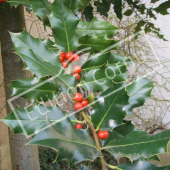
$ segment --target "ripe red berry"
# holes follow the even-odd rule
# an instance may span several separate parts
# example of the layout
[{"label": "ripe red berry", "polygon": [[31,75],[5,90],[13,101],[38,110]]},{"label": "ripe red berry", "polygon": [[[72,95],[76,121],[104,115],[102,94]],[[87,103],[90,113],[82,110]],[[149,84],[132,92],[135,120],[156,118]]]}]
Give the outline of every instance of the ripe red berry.
[{"label": "ripe red berry", "polygon": [[77,110],[79,110],[83,108],[83,105],[80,103],[75,103],[74,105],[74,109]]},{"label": "ripe red berry", "polygon": [[73,70],[74,70],[75,73],[80,73],[81,71],[81,67],[78,65],[76,65]]},{"label": "ripe red berry", "polygon": [[79,61],[79,55],[78,54],[74,54],[73,57],[74,57],[74,61]]},{"label": "ripe red berry", "polygon": [[5,0],[0,0],[0,2],[5,2]]},{"label": "ripe red berry", "polygon": [[60,62],[62,63],[64,59],[64,58],[59,56]]},{"label": "ripe red berry", "polygon": [[83,95],[80,93],[76,93],[74,96],[74,100],[77,102],[81,102],[83,99]]},{"label": "ripe red berry", "polygon": [[66,53],[62,52],[61,54],[60,52],[60,57],[64,58],[63,59],[63,61],[66,57]]},{"label": "ripe red berry", "polygon": [[65,69],[68,65],[66,60],[65,59],[62,63],[62,65]]},{"label": "ripe red berry", "polygon": [[73,55],[73,53],[72,52],[68,52],[67,54],[66,52],[66,59],[70,59]]},{"label": "ripe red berry", "polygon": [[107,131],[99,131],[98,134],[99,139],[104,140],[108,138],[109,136],[109,132]]},{"label": "ripe red berry", "polygon": [[80,77],[81,76],[77,73],[73,73],[72,75],[76,75],[76,79],[77,81]]},{"label": "ripe red berry", "polygon": [[81,102],[84,107],[88,105],[88,100],[84,100]]},{"label": "ripe red berry", "polygon": [[74,127],[77,129],[82,129],[82,125],[79,123]]}]

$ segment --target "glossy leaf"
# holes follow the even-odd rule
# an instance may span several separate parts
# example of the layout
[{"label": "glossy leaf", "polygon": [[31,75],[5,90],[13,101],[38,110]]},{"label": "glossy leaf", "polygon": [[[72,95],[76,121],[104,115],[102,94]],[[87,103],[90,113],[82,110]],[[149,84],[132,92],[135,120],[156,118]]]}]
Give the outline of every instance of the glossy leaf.
[{"label": "glossy leaf", "polygon": [[127,109],[128,114],[131,114],[132,113],[132,109],[135,107],[137,107],[142,106],[145,102],[145,101],[151,97],[151,92],[153,88],[153,82],[151,80],[142,78],[141,77],[137,77],[137,79],[130,85],[126,87],[127,93],[129,96],[129,102],[128,111]]},{"label": "glossy leaf", "polygon": [[52,126],[37,134],[28,144],[34,145],[38,145],[52,148],[58,152],[58,155],[57,160],[67,160],[72,167],[74,165],[85,160],[93,160],[99,156],[99,154],[96,148],[93,140],[90,135],[88,129],[84,130],[76,129],[75,128],[69,118],[66,119]]},{"label": "glossy leaf", "polygon": [[114,11],[119,19],[121,20],[122,18],[122,0],[115,0],[114,3]]},{"label": "glossy leaf", "polygon": [[87,36],[80,37],[79,42],[82,45],[77,49],[81,50],[79,49],[84,49],[90,47],[92,48],[89,51],[93,53],[96,53],[106,49],[109,48],[108,50],[114,49],[117,50],[119,49],[119,41],[118,41],[111,39],[107,38],[106,34],[105,36],[98,36],[94,35],[90,36],[86,35]]},{"label": "glossy leaf", "polygon": [[127,77],[127,68],[125,65],[121,65],[109,64],[109,65],[101,67],[102,68],[96,68],[92,69],[84,75],[82,79],[81,80],[80,84],[77,85],[81,87],[82,87],[87,90],[95,92],[98,92],[106,90],[110,87],[111,87],[113,83],[119,83],[125,81]]},{"label": "glossy leaf", "polygon": [[[22,95],[19,97],[23,97],[33,102],[37,101],[36,100],[40,101],[44,101],[52,100],[54,97],[54,93],[56,90],[55,84],[51,81],[49,81],[45,82],[45,79],[41,78],[42,79],[38,79],[35,77],[28,79],[22,79],[14,81],[11,82],[13,83],[9,86],[12,91],[12,96]],[[37,85],[39,86],[35,88],[33,87]],[[41,86],[40,84],[41,82]],[[23,96],[22,94],[23,92]]]},{"label": "glossy leaf", "polygon": [[78,41],[78,39],[75,32],[75,28],[76,28],[79,21],[71,11],[64,5],[62,0],[55,0],[53,4],[52,5],[52,12],[49,16],[49,18],[53,32],[56,44],[59,49],[64,52],[69,52],[74,50],[79,46]]},{"label": "glossy leaf", "polygon": [[17,54],[21,57],[23,61],[25,66],[24,69],[33,71],[38,78],[39,78],[51,75],[56,77],[54,77],[57,86],[57,90],[61,91],[66,94],[69,92],[66,90],[70,89],[70,93],[74,93],[76,92],[72,89],[75,89],[76,81],[74,76],[65,74],[63,69],[59,60],[59,56],[53,51],[47,48],[45,44],[43,43],[38,39],[34,38],[31,36],[25,31],[21,32],[23,33],[11,33],[11,37],[13,42],[14,48],[16,50],[16,54]]},{"label": "glossy leaf", "polygon": [[85,17],[87,22],[89,22],[94,18],[93,13],[93,7],[90,5],[89,5],[85,7],[84,12]]},{"label": "glossy leaf", "polygon": [[168,170],[170,169],[170,165],[168,166],[163,167],[159,167],[150,163],[146,161],[141,159],[141,160],[134,161],[133,163],[129,162],[127,162],[118,166],[119,169],[122,170]]},{"label": "glossy leaf", "polygon": [[79,11],[81,11],[87,6],[90,1],[91,0],[77,0],[77,6]]},{"label": "glossy leaf", "polygon": [[104,130],[111,130],[116,127],[122,124],[122,122],[126,114],[126,106],[128,103],[128,97],[124,87],[124,84],[120,83],[111,87],[107,90],[100,94],[98,98],[96,100],[95,107],[94,105],[92,112],[91,110],[91,115],[92,121],[97,128],[97,129]]},{"label": "glossy leaf", "polygon": [[160,161],[160,160],[158,156],[159,155],[155,155],[149,158],[149,160],[151,160]]},{"label": "glossy leaf", "polygon": [[77,0],[64,0],[64,5],[75,14],[76,14],[77,10]]},{"label": "glossy leaf", "polygon": [[48,47],[48,49],[52,50],[57,53],[59,50],[57,46],[56,48],[56,44],[52,41],[50,39],[46,39],[41,41]]},{"label": "glossy leaf", "polygon": [[100,35],[107,35],[109,37],[113,36],[119,29],[119,28],[114,26],[108,22],[103,21],[96,18],[92,18],[94,19],[90,22],[83,22],[81,21],[78,25],[76,31],[78,35],[78,36],[93,35],[93,34]]},{"label": "glossy leaf", "polygon": [[169,142],[170,138],[170,130],[167,130],[155,135],[150,135],[143,131],[133,131],[128,134],[121,139],[117,141],[112,141],[104,148],[108,151],[118,160],[122,157],[127,157],[132,161],[133,161],[140,158],[147,158],[151,157],[151,156],[159,153],[163,153],[167,152],[167,143]]}]

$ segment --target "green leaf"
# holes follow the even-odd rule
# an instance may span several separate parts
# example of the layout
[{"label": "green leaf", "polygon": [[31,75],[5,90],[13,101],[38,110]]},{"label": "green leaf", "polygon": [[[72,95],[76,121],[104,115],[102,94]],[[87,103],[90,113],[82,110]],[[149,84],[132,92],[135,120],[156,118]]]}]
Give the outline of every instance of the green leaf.
[{"label": "green leaf", "polygon": [[108,53],[100,54],[96,54],[89,57],[87,61],[86,61],[82,67],[82,71],[87,71],[91,69],[92,68],[100,67],[105,64],[109,63],[110,64],[114,64],[127,65],[127,68],[130,63],[131,63],[130,60],[126,57],[119,54],[113,53],[114,52],[110,52]]},{"label": "green leaf", "polygon": [[170,0],[167,1],[162,3],[158,6],[159,7],[152,9],[154,10],[158,13],[160,13],[164,15],[169,14],[167,11],[168,8],[170,8]]},{"label": "green leaf", "polygon": [[117,141],[112,141],[103,149],[106,149],[108,151],[118,160],[122,157],[127,157],[132,161],[133,161],[140,158],[147,158],[151,157],[151,156],[159,153],[163,153],[167,152],[167,143],[169,142],[170,138],[170,130],[167,130],[155,135],[150,135],[143,131],[133,131],[128,134],[121,139]]},{"label": "green leaf", "polygon": [[92,48],[89,51],[93,53],[96,53],[106,49],[109,48],[108,50],[114,49],[117,50],[119,49],[119,41],[118,41],[111,39],[107,38],[107,36],[106,35],[102,36],[90,35],[92,36],[85,35],[87,36],[80,37],[79,42],[82,45],[77,49],[81,50],[79,49],[84,49],[90,47]]},{"label": "green leaf", "polygon": [[76,88],[76,81],[74,76],[65,74],[65,73],[61,65],[58,54],[57,54],[53,51],[47,48],[47,46],[38,39],[31,37],[25,30],[21,33],[11,33],[11,37],[13,42],[14,49],[17,51],[15,53],[19,55],[22,59],[25,65],[24,69],[33,71],[38,78],[44,77],[49,75],[54,76],[57,87],[58,90],[63,92],[63,93],[67,94],[69,92],[66,90],[70,89],[70,93],[75,93],[74,89]]},{"label": "green leaf", "polygon": [[136,27],[135,28],[135,33],[136,33],[140,31],[141,31],[141,27],[145,25],[145,21],[142,20],[138,22]]},{"label": "green leaf", "polygon": [[77,0],[64,0],[64,5],[75,14],[77,13]]},{"label": "green leaf", "polygon": [[98,19],[98,18],[95,17],[91,22],[85,22],[81,21],[78,25],[76,29],[76,31],[78,35],[78,36],[93,35],[93,34],[100,35],[107,35],[109,37],[113,36],[119,29],[119,28],[114,26],[108,22],[103,21]]},{"label": "green leaf", "polygon": [[87,6],[90,1],[91,0],[77,0],[77,6],[79,11],[81,11]]},{"label": "green leaf", "polygon": [[128,9],[124,14],[124,15],[129,16],[134,12],[130,9]]},{"label": "green leaf", "polygon": [[50,39],[46,39],[41,41],[49,48],[47,49],[53,50],[56,54],[59,50],[57,46],[56,48],[56,44],[52,41]]},{"label": "green leaf", "polygon": [[55,0],[53,4],[52,5],[52,12],[49,16],[49,18],[54,35],[55,41],[58,48],[62,50],[61,51],[65,52],[69,52],[73,51],[79,46],[78,42],[78,38],[76,35],[75,30],[79,21],[71,11],[64,5],[62,0]]},{"label": "green leaf", "polygon": [[122,0],[115,0],[114,3],[114,11],[119,19],[121,20],[122,18]]},{"label": "green leaf", "polygon": [[90,135],[88,129],[84,130],[76,129],[75,128],[69,118],[66,119],[52,126],[37,134],[28,144],[34,145],[38,145],[52,148],[58,152],[58,155],[57,160],[67,160],[70,164],[72,166],[76,164],[85,160],[93,160],[98,157],[99,157],[99,154],[96,148],[93,140]]},{"label": "green leaf", "polygon": [[159,155],[155,155],[151,157],[150,156],[149,160],[153,160],[160,161],[159,157],[157,156]]},{"label": "green leaf", "polygon": [[90,5],[89,5],[85,7],[84,12],[85,17],[87,22],[89,22],[94,18],[93,13],[93,7]]},{"label": "green leaf", "polygon": [[121,83],[120,83],[111,87],[100,95],[99,96],[96,100],[95,107],[94,105],[92,112],[91,110],[91,115],[92,121],[97,128],[97,129],[104,130],[111,130],[116,127],[122,124],[122,122],[126,114],[126,106],[128,103],[128,97],[124,87],[125,85]]},{"label": "green leaf", "polygon": [[[93,103],[95,100],[94,94],[92,93],[86,98],[84,99],[88,100],[89,105],[90,104]],[[93,105],[94,104],[92,104],[92,105]]]},{"label": "green leaf", "polygon": [[45,24],[45,25],[50,26],[50,24],[49,20],[47,16],[48,15],[51,13],[51,8],[49,4],[48,0],[39,0],[41,1],[37,0],[29,0],[29,2],[31,5],[33,9],[34,14],[40,17]]},{"label": "green leaf", "polygon": [[132,110],[134,107],[138,107],[143,105],[147,99],[149,99],[151,96],[150,95],[153,88],[153,82],[150,80],[139,77],[137,77],[137,79],[130,85],[126,87],[127,93],[129,96],[129,102],[128,111],[127,109],[128,114],[132,114]]},{"label": "green leaf", "polygon": [[144,160],[140,159],[141,160],[134,161],[133,163],[129,162],[127,162],[118,166],[119,169],[120,167],[120,170],[139,170],[137,169],[142,170],[169,170],[170,168],[170,166],[160,167],[159,167],[148,162]]},{"label": "green leaf", "polygon": [[160,0],[151,0],[151,3],[155,3],[156,2]]},{"label": "green leaf", "polygon": [[[56,90],[55,84],[51,81],[44,82],[45,80],[44,78],[38,79],[35,77],[28,79],[22,79],[14,81],[13,80],[11,85],[9,85],[9,86],[12,91],[12,96],[16,96],[22,94],[20,93],[27,92],[19,97],[23,97],[33,102],[37,101],[35,100],[42,101],[46,102],[44,101],[52,100],[54,97],[54,93]],[[36,85],[39,85],[41,83],[43,84],[35,88],[32,88]]]},{"label": "green leaf", "polygon": [[92,168],[82,165],[82,168],[78,169],[79,170],[94,170]]},{"label": "green leaf", "polygon": [[106,90],[110,87],[111,87],[113,83],[119,83],[125,81],[127,77],[127,67],[124,65],[109,64],[109,65],[101,67],[102,68],[96,68],[92,69],[84,75],[79,85],[78,86],[82,87],[87,90],[95,92],[105,91]]},{"label": "green leaf", "polygon": [[107,17],[108,16],[108,12],[110,8],[110,4],[105,0],[102,0],[102,3],[98,1],[95,1],[95,5],[97,8],[97,12],[98,12],[102,15],[106,16]]}]

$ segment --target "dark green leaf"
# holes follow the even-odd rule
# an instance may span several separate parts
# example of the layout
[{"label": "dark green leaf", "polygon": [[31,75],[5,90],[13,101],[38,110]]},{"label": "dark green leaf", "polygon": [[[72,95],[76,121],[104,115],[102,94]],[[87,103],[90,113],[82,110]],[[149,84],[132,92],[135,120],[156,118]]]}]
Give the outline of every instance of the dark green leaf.
[{"label": "dark green leaf", "polygon": [[117,141],[112,141],[104,148],[108,151],[118,160],[122,157],[127,157],[132,161],[133,161],[140,158],[147,158],[151,157],[151,156],[159,153],[163,153],[167,152],[167,143],[169,142],[170,138],[170,130],[167,130],[155,135],[150,135],[143,131],[133,131],[128,134],[121,139]]},{"label": "dark green leaf", "polygon": [[118,41],[111,39],[107,38],[106,34],[105,36],[97,36],[93,35],[91,36],[85,35],[87,36],[80,37],[79,42],[82,45],[77,49],[81,50],[79,49],[84,49],[90,47],[92,48],[89,51],[93,53],[101,52],[102,50],[106,50],[108,47],[108,51],[112,49],[118,50],[119,48],[119,41]]},{"label": "dark green leaf", "polygon": [[93,7],[89,5],[90,6],[86,6],[84,10],[84,14],[87,22],[89,22],[94,18],[93,13]]},{"label": "dark green leaf", "polygon": [[155,3],[156,2],[160,0],[151,0],[151,3]]},{"label": "dark green leaf", "polygon": [[75,128],[69,118],[66,119],[58,123],[53,126],[51,126],[43,131],[42,131],[35,136],[28,144],[34,145],[38,145],[52,148],[58,152],[58,155],[57,160],[67,160],[70,164],[72,166],[76,164],[85,160],[93,160],[99,156],[99,154],[96,148],[93,140],[90,135],[88,129],[84,130],[76,129]]},{"label": "dark green leaf", "polygon": [[153,156],[149,158],[149,160],[153,160],[160,161],[159,157],[156,155]]},{"label": "dark green leaf", "polygon": [[92,168],[82,165],[82,168],[78,169],[79,170],[94,170]]},{"label": "dark green leaf", "polygon": [[145,25],[145,21],[142,20],[138,22],[136,27],[135,28],[135,33],[136,33],[140,31],[141,31],[141,27]]},{"label": "dark green leaf", "polygon": [[130,9],[128,9],[124,14],[124,15],[129,16],[134,12]]},{"label": "dark green leaf", "polygon": [[77,13],[77,5],[78,1],[77,3],[78,0],[64,0],[64,2],[65,6],[75,14]]},{"label": "dark green leaf", "polygon": [[79,11],[81,11],[87,6],[90,1],[91,0],[77,0],[77,6]]},{"label": "dark green leaf", "polygon": [[[19,95],[24,92],[27,92],[19,97],[23,97],[33,102],[37,101],[35,100],[42,101],[46,102],[44,101],[52,100],[54,97],[54,93],[56,89],[55,85],[52,81],[48,81],[45,83],[44,84],[45,79],[44,78],[38,79],[35,77],[34,77],[30,79],[19,79],[21,80],[12,81],[12,84],[10,85],[9,86],[12,91],[12,95],[15,96]],[[32,88],[36,85],[39,85],[41,83],[43,84],[35,88]]]},{"label": "dark green leaf", "polygon": [[105,0],[102,0],[102,3],[98,1],[95,1],[95,5],[97,8],[97,12],[98,12],[102,15],[106,16],[107,17],[108,16],[108,12],[110,8],[110,4]]},{"label": "dark green leaf", "polygon": [[114,3],[114,11],[119,19],[121,20],[122,18],[122,0],[115,0]]},{"label": "dark green leaf", "polygon": [[81,21],[78,25],[76,31],[78,35],[78,36],[93,35],[93,34],[100,35],[107,35],[109,37],[113,36],[119,29],[119,28],[114,26],[108,22],[103,21],[96,18],[96,17],[90,22],[83,22]]},{"label": "dark green leaf", "polygon": [[56,44],[59,49],[64,52],[69,52],[73,51],[79,46],[78,42],[78,38],[76,35],[75,30],[79,21],[71,11],[66,7],[64,5],[62,0],[55,0],[53,4],[52,5],[52,12],[49,16],[49,18],[52,28],[53,31]]},{"label": "dark green leaf", "polygon": [[165,14],[169,14],[167,11],[168,8],[170,8],[170,0],[167,1],[162,3],[158,6],[159,7],[152,9],[154,10],[158,13],[160,13],[164,15]]}]

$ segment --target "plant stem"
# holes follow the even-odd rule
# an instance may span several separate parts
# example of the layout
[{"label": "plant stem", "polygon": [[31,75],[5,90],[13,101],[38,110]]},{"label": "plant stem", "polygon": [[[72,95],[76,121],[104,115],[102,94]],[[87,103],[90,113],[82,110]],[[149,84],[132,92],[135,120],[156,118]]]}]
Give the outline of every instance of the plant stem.
[{"label": "plant stem", "polygon": [[81,111],[81,113],[84,118],[89,124],[93,133],[94,139],[96,146],[97,150],[99,151],[101,163],[102,165],[102,170],[107,170],[106,163],[104,159],[101,151],[99,142],[96,131],[95,130],[93,123],[91,121],[87,116],[84,111]]},{"label": "plant stem", "polygon": [[122,170],[116,166],[111,165],[107,164],[107,166],[111,169],[118,170]]}]

